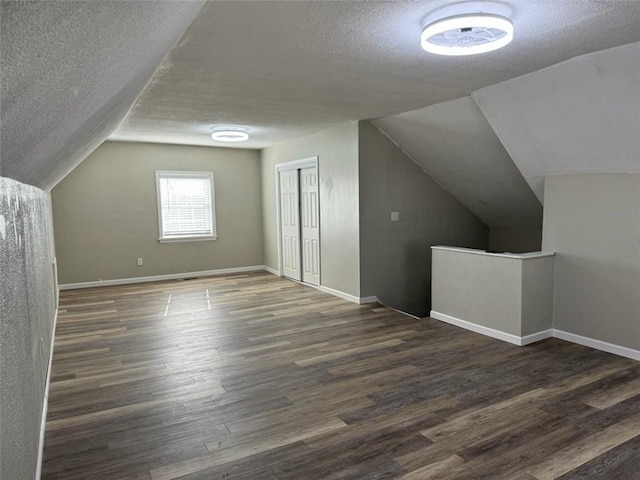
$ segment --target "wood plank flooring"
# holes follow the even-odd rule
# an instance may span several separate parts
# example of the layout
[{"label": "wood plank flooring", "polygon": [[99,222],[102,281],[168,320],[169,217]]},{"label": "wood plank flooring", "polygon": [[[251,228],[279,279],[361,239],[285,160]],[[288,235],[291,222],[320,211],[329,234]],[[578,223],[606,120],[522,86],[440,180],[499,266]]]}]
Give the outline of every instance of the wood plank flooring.
[{"label": "wood plank flooring", "polygon": [[266,273],[248,274],[62,292],[56,335],[43,465],[43,479],[160,480],[232,479],[241,480],[385,479],[528,480],[634,480],[640,478],[640,363],[555,339],[520,348],[429,319],[415,320],[376,304],[360,306]]}]

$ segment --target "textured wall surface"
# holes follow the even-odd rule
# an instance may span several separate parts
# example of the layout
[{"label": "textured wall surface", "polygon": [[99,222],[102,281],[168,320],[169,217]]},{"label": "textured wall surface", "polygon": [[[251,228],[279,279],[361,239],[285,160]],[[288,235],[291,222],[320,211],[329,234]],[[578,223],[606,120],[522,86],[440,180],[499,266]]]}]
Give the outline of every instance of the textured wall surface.
[{"label": "textured wall surface", "polygon": [[455,100],[377,120],[373,122],[441,185],[490,228],[523,228],[541,231],[542,221],[542,207],[472,97],[468,96]]},{"label": "textured wall surface", "polygon": [[[414,163],[370,122],[359,122],[360,253],[361,275],[361,296],[376,296],[387,305],[420,316],[428,316],[430,308],[431,276],[431,245],[445,245],[485,249],[488,241],[488,228],[463,205]],[[400,212],[400,222],[390,222],[391,211]]]},{"label": "textured wall surface", "polygon": [[495,255],[480,254],[472,251],[457,251],[438,248],[433,248],[433,311],[516,336],[525,336],[550,329],[552,325],[553,267],[554,256],[534,257],[510,257]]},{"label": "textured wall surface", "polygon": [[545,204],[542,250],[556,253],[554,268],[554,328],[575,334],[633,349],[640,350],[640,174],[578,174],[546,177],[545,182]]},{"label": "textured wall surface", "polygon": [[517,336],[521,336],[522,274],[522,261],[517,259],[438,249],[433,249],[433,310],[448,315],[482,326]]},{"label": "textured wall surface", "polygon": [[52,261],[50,210],[49,197],[44,191],[0,176],[0,422],[0,478],[8,480],[34,479],[36,472],[40,429],[49,356],[52,345],[52,332],[55,313],[55,300]]},{"label": "textured wall surface", "polygon": [[[428,54],[421,49],[419,39],[422,28],[433,18],[459,14],[466,8],[451,0],[401,1],[378,0],[356,1],[246,1],[210,1],[190,27],[180,44],[168,55],[116,133],[120,140],[183,143],[210,145],[211,140],[205,134],[208,125],[244,125],[250,129],[251,137],[243,146],[263,148],[328,129],[335,125],[359,119],[378,118],[464,96],[479,88],[542,68],[584,53],[640,40],[640,3],[635,0],[553,0],[482,2],[483,9],[491,3],[489,12],[505,14],[512,18],[517,35],[512,44],[500,51],[458,59]],[[148,4],[140,1],[118,3]],[[164,3],[191,4],[184,1]]]},{"label": "textured wall surface", "polygon": [[43,1],[2,1],[1,6],[1,45],[2,95],[1,116],[2,151],[0,157],[3,175],[48,190],[107,138],[124,117],[136,98],[164,57],[179,39],[202,7],[203,1]]},{"label": "textured wall surface", "polygon": [[640,169],[638,158],[640,143],[640,42],[574,58],[561,64],[473,92],[473,97],[518,168],[539,199],[543,200],[543,178],[548,175],[605,172],[639,173]]},{"label": "textured wall surface", "polygon": [[[62,284],[211,270],[263,264],[260,173],[259,154],[255,150],[118,142],[106,142],[52,190],[52,196],[59,280]],[[213,172],[217,234],[217,241],[208,241],[158,243],[158,219],[155,170]],[[143,266],[137,266],[137,258],[143,258]]]}]

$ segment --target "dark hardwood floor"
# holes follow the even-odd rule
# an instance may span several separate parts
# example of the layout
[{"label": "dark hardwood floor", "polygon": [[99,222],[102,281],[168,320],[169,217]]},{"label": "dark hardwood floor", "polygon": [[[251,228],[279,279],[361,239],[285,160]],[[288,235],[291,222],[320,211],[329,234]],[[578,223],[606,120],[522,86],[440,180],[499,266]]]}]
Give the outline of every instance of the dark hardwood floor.
[{"label": "dark hardwood floor", "polygon": [[216,479],[271,480],[353,479],[635,480],[640,478],[640,363],[555,339],[524,347],[517,347],[432,320],[416,320],[375,304],[359,306],[264,272],[200,279],[61,292],[44,454],[43,478],[121,480]]}]

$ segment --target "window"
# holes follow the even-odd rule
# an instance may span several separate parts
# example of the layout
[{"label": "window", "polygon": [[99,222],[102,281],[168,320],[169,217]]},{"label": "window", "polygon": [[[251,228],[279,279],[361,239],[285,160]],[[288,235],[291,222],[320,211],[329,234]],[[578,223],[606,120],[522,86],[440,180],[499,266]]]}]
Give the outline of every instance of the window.
[{"label": "window", "polygon": [[159,242],[206,240],[216,240],[216,235],[213,180],[213,174],[209,172],[190,172],[156,171],[156,179],[159,227]]}]

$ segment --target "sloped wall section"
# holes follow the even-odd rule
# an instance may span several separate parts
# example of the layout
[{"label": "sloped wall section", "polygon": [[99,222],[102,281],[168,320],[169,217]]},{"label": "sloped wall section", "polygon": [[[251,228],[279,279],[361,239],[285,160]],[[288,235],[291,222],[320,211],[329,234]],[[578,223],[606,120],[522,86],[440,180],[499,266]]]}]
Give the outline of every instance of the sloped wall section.
[{"label": "sloped wall section", "polygon": [[472,95],[514,162],[541,202],[543,201],[544,179],[546,175],[610,172],[639,173],[640,169],[639,153],[640,145],[640,42],[581,56],[545,69],[476,91]]},{"label": "sloped wall section", "polygon": [[49,196],[41,190],[0,176],[0,376],[2,380],[0,392],[0,479],[32,479],[36,476],[40,428],[45,401],[45,387],[52,344],[56,297],[53,264],[52,231]]},{"label": "sloped wall section", "polygon": [[[428,316],[431,308],[431,245],[446,245],[483,249],[488,247],[488,228],[470,211],[422,170],[370,122],[359,122],[359,161],[360,261],[361,297],[375,296],[384,304],[420,317]],[[399,221],[390,221],[391,211],[399,212]]]},{"label": "sloped wall section", "polygon": [[54,2],[41,0],[25,2],[1,2],[1,66],[2,74],[1,97],[2,175],[49,190],[109,136],[121,121],[166,54],[180,38],[203,6],[204,1],[172,2],[152,2],[94,1]]},{"label": "sloped wall section", "polygon": [[517,252],[536,251],[540,249],[542,222],[542,207],[473,99],[466,97],[376,120],[375,124],[414,161],[490,228],[489,247],[494,250]]},{"label": "sloped wall section", "polygon": [[520,228],[541,230],[542,220],[542,208],[473,99],[468,96],[447,102],[377,120],[373,122],[391,138],[416,162],[488,226],[496,228]]}]

